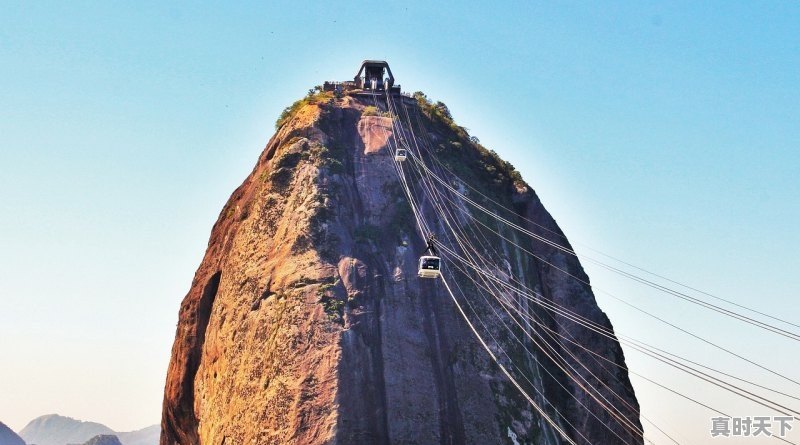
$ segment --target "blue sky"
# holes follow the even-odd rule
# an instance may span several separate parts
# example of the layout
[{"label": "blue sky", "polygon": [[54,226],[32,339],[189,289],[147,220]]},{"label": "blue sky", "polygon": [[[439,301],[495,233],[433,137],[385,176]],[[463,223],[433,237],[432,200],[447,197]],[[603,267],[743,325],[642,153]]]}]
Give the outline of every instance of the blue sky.
[{"label": "blue sky", "polygon": [[[0,395],[0,420],[18,429],[35,416],[52,412],[102,422],[121,431],[159,422],[161,395],[179,305],[204,251],[210,228],[227,197],[252,168],[281,110],[323,80],[351,78],[363,58],[387,59],[404,90],[420,90],[448,104],[456,120],[520,170],[579,250],[585,244],[733,300],[800,321],[798,270],[800,195],[800,4],[789,2],[566,2],[436,3],[410,1],[327,4],[322,2],[204,3],[3,2],[0,17],[0,234]],[[594,284],[797,377],[798,347],[643,289],[586,265]],[[619,331],[781,386],[751,369],[707,351],[600,294],[597,298]],[[644,410],[694,441],[705,441],[710,415],[641,382],[634,381]],[[630,352],[630,367],[690,391],[693,383]],[[762,413],[709,390],[708,397],[751,416]]]}]

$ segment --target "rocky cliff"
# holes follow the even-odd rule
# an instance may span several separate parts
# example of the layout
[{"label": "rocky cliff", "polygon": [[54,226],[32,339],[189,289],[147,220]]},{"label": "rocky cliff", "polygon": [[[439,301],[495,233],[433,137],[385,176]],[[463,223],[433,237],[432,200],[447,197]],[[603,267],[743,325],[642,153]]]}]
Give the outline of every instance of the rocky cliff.
[{"label": "rocky cliff", "polygon": [[[161,444],[426,444],[565,443],[491,361],[438,281],[417,279],[415,262],[426,246],[417,231],[387,143],[400,136],[409,141],[389,115],[386,102],[363,96],[334,97],[317,93],[289,108],[251,173],[233,193],[212,229],[207,251],[182,304],[164,395]],[[624,357],[617,342],[592,333],[545,310],[522,302],[518,305],[558,335],[552,343],[557,352],[573,354],[566,360],[602,397],[593,399],[524,335],[524,326],[504,328],[510,317],[497,313],[478,287],[458,277],[450,267],[450,279],[460,283],[466,299],[481,318],[484,335],[514,374],[577,443],[642,443],[640,434],[611,418],[598,400],[611,399],[631,423],[639,428],[638,405],[624,368]],[[469,186],[515,211],[514,223],[568,246],[562,233],[532,190],[509,165],[484,148],[453,122],[446,108],[421,96],[399,98],[417,135],[455,175],[447,180],[476,200],[480,197]],[[514,275],[543,297],[611,330],[609,320],[597,306],[579,261],[550,245],[514,235],[484,231],[479,234],[493,249],[501,280]],[[438,221],[435,203],[420,197],[419,210],[428,221]],[[488,227],[502,230],[496,222],[476,214]],[[531,252],[523,255],[511,240]],[[458,201],[464,212],[477,212]]]}]

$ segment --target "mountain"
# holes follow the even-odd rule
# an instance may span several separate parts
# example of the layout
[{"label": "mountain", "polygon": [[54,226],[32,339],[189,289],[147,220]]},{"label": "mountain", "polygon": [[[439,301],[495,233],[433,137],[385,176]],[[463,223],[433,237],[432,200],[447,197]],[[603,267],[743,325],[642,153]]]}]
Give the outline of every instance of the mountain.
[{"label": "mountain", "polygon": [[[422,94],[393,96],[391,109],[384,95],[316,92],[287,108],[251,173],[229,198],[212,229],[207,250],[182,303],[165,387],[161,444],[426,444],[563,443],[559,429],[579,443],[642,443],[638,405],[610,321],[597,306],[586,275],[557,224],[516,170],[457,125],[444,104],[431,102]],[[417,278],[417,263],[427,244],[416,227],[418,220],[437,236],[444,281]],[[563,318],[552,307],[563,308],[611,333],[605,337]],[[497,215],[551,243],[524,236],[496,219]],[[477,276],[466,261],[467,251],[474,261],[481,261],[490,274]],[[510,285],[529,289],[533,299],[499,288]],[[405,162],[395,162],[396,143],[409,150]],[[497,365],[473,332],[478,332],[503,368]],[[546,334],[549,348],[536,348],[536,336]],[[605,410],[603,399],[613,400],[620,411]],[[431,176],[415,158],[423,159],[437,177]],[[494,209],[484,213],[468,201]],[[506,369],[525,394],[509,380]]]},{"label": "mountain", "polygon": [[100,441],[96,445],[104,444],[108,441],[118,439],[122,445],[154,445],[158,443],[160,432],[160,426],[154,425],[140,430],[129,432],[116,432],[104,425],[98,423],[82,421],[54,414],[39,417],[29,422],[19,434],[30,445],[53,445],[82,444],[88,441],[96,440]]},{"label": "mountain", "polygon": [[0,421],[0,445],[25,445],[25,441],[13,431]]},{"label": "mountain", "polygon": [[45,445],[64,445],[68,443],[82,443],[97,435],[108,434],[114,434],[114,431],[102,424],[91,422],[86,422],[54,414],[39,417],[31,421],[21,430],[19,434],[28,444]]}]

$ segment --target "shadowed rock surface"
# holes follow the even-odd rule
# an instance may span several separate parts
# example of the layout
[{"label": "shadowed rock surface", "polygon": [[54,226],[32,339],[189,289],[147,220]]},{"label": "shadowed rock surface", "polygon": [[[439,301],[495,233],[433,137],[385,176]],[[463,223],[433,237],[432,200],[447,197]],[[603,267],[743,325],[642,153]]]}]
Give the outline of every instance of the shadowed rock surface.
[{"label": "shadowed rock surface", "polygon": [[[348,96],[338,100],[321,94],[298,103],[265,148],[251,174],[232,195],[212,229],[207,252],[182,303],[165,389],[161,444],[430,444],[563,443],[510,383],[477,342],[439,282],[416,278],[416,260],[425,247],[417,232],[386,145],[394,128],[383,103],[375,112],[373,100]],[[558,226],[513,168],[473,140],[451,120],[445,107],[432,104],[421,97],[402,99],[416,133],[460,179],[515,211],[514,222],[569,247]],[[556,410],[565,416],[558,422],[579,443],[638,443],[643,441],[638,434],[624,429],[540,352],[532,358],[501,323],[511,323],[507,315],[496,316],[478,290],[457,277],[496,342],[518,366],[513,373],[531,393],[553,417]],[[484,217],[486,223],[538,256],[530,257],[491,232],[481,233],[499,253],[494,260],[515,276],[544,297],[611,329],[610,322],[597,305],[589,287],[557,270],[562,269],[589,282],[577,260],[544,243],[519,237]],[[595,374],[625,401],[620,409],[638,427],[638,404],[625,371],[599,362],[562,339],[554,347],[572,352],[588,369],[568,360],[595,387],[601,386]],[[550,328],[618,364],[625,365],[619,343],[597,335],[520,300],[519,308],[541,318]],[[437,221],[432,203],[424,199],[419,207],[429,221]],[[447,178],[472,198],[486,202],[458,180]],[[599,390],[607,399],[615,397],[606,389]],[[553,403],[543,404],[542,393]]]},{"label": "shadowed rock surface", "polygon": [[0,421],[0,445],[25,445],[25,441],[12,430]]}]

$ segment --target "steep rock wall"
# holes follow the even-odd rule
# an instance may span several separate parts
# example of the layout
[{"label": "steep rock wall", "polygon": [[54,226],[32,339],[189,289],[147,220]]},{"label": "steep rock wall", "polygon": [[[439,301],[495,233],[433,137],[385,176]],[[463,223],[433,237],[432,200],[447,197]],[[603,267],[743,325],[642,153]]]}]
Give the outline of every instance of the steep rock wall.
[{"label": "steep rock wall", "polygon": [[[562,443],[489,359],[437,282],[416,278],[416,260],[425,247],[415,229],[386,144],[398,129],[386,115],[363,115],[364,107],[377,104],[368,99],[319,97],[307,102],[271,139],[251,173],[233,194],[213,228],[208,249],[181,307],[165,390],[161,444],[419,444]],[[404,109],[416,118],[418,134],[467,180],[537,224],[563,236],[530,187],[498,173],[504,165],[417,102],[406,98]],[[578,441],[578,432],[595,443],[623,443],[601,424],[610,424],[627,443],[641,443],[641,438],[622,429],[558,369],[539,356],[530,357],[501,324],[504,316],[492,318],[495,309],[476,296],[472,302],[487,322],[487,329],[520,368],[514,372],[531,380],[530,391],[544,394],[565,417],[560,423]],[[517,239],[546,263],[521,255],[507,241],[497,238],[489,240],[504,253],[509,272],[546,297],[610,328],[609,321],[596,305],[590,288],[553,268],[565,269],[589,282],[576,259],[540,243]],[[553,328],[624,366],[623,354],[617,342],[594,336],[520,300],[519,304],[546,321]],[[606,383],[630,402],[628,417],[638,425],[638,406],[625,371],[611,369]],[[437,219],[432,202],[422,201],[419,209],[431,220]],[[577,353],[576,358],[591,365],[591,358]],[[519,219],[530,231],[542,228]],[[565,341],[559,347],[574,349]]]}]

